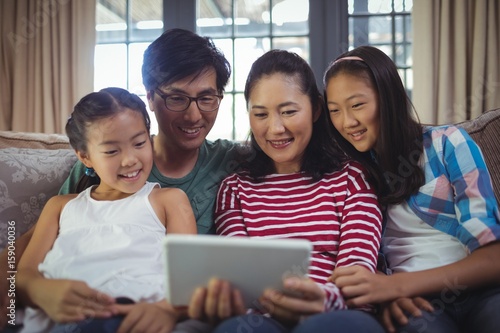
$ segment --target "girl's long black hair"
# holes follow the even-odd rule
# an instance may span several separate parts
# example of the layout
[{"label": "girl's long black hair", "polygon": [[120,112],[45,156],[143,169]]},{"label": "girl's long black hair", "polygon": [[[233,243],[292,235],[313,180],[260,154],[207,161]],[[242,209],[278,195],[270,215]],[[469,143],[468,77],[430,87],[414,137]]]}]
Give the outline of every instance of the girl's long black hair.
[{"label": "girl's long black hair", "polygon": [[[360,153],[336,130],[330,121],[330,127],[338,143],[346,153],[376,172],[377,186],[380,203],[385,204],[396,204],[404,201],[417,192],[424,183],[425,177],[423,170],[418,164],[423,153],[422,132],[422,126],[418,120],[412,104],[407,94],[394,62],[382,51],[377,48],[369,46],[361,46],[339,56],[336,60],[348,57],[358,57],[363,60],[348,59],[332,62],[325,73],[323,82],[326,88],[330,79],[340,74],[348,74],[363,78],[372,86],[378,97],[378,105],[380,126],[375,149],[367,153]],[[326,89],[325,91],[325,100],[327,100]]]}]

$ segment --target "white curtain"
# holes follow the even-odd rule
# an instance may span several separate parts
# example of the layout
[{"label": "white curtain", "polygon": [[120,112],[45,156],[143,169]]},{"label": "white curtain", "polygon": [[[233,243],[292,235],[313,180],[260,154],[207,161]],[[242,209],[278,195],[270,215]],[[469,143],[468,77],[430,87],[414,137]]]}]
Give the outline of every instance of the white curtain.
[{"label": "white curtain", "polygon": [[419,0],[413,2],[412,16],[414,41],[413,46],[413,71],[414,75],[413,102],[422,123],[440,124],[451,123],[474,118],[487,110],[500,107],[500,2],[496,0]]},{"label": "white curtain", "polygon": [[75,103],[82,97],[93,90],[93,70],[95,39],[95,0],[1,0],[0,5],[1,18],[0,29],[2,40],[0,46],[0,100],[0,130],[54,133],[63,133],[66,121]]}]

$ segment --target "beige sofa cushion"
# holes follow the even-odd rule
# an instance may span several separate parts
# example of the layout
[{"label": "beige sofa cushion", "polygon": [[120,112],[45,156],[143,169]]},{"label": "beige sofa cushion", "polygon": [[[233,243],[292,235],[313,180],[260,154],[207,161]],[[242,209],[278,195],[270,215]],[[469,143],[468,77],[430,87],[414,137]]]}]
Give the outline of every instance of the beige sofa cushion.
[{"label": "beige sofa cushion", "polygon": [[14,147],[21,148],[46,149],[70,149],[69,141],[66,135],[58,134],[31,133],[4,131],[0,131],[0,149],[5,148],[10,148]]},{"label": "beige sofa cushion", "polygon": [[19,148],[0,149],[0,250],[6,246],[8,238],[14,233],[16,238],[31,228],[37,221],[43,207],[49,198],[57,194],[62,184],[69,174],[70,169],[76,161],[76,155],[72,149],[41,149]]}]

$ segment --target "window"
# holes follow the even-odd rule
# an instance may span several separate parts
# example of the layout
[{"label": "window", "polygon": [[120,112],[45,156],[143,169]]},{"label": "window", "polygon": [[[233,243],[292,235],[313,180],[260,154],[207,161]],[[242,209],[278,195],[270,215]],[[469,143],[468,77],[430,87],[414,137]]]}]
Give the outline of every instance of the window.
[{"label": "window", "polygon": [[198,0],[197,5],[197,33],[212,37],[216,45],[224,52],[232,67],[232,75],[219,111],[218,118],[208,138],[229,138],[239,140],[246,140],[249,132],[249,125],[243,92],[247,75],[253,62],[260,56],[269,50],[277,48],[296,52],[309,62],[309,29],[308,24],[309,0],[256,0],[252,1],[238,0]]},{"label": "window", "polygon": [[[95,53],[95,91],[111,85],[125,88],[139,95],[146,102],[146,93],[142,83],[141,70],[143,53],[147,46],[165,30],[174,27],[186,28],[195,31],[201,35],[210,36],[227,57],[232,66],[232,74],[220,107],[218,118],[208,138],[213,140],[219,138],[242,140],[247,138],[249,128],[243,92],[247,74],[254,60],[268,50],[275,48],[285,49],[296,52],[309,62],[315,72],[320,90],[323,72],[329,62],[343,52],[359,45],[375,45],[395,60],[410,95],[412,86],[411,55],[411,0],[182,0],[97,0],[97,43]],[[157,133],[157,123],[152,115],[152,133]]]},{"label": "window", "polygon": [[[96,25],[97,44],[95,50],[94,73],[94,91],[110,86],[121,87],[140,96],[147,105],[146,92],[142,82],[141,70],[144,52],[148,45],[158,37],[163,32],[163,0],[97,0]],[[151,133],[157,133],[157,123],[152,115]]]},{"label": "window", "polygon": [[349,0],[348,5],[349,29],[349,48],[353,48],[361,45],[372,45],[377,47],[383,51],[394,60],[400,72],[400,75],[409,94],[411,95],[413,80],[411,66],[412,66],[411,33],[411,12],[413,0]]}]

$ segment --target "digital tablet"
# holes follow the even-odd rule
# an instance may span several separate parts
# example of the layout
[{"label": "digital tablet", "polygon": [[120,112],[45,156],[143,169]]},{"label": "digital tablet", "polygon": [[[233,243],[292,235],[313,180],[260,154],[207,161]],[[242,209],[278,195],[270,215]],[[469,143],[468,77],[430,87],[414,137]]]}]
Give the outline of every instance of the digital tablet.
[{"label": "digital tablet", "polygon": [[206,286],[213,276],[230,282],[232,286],[240,291],[247,308],[255,307],[257,299],[261,296],[263,290],[269,287],[281,290],[283,277],[296,276],[302,277],[307,275],[312,245],[310,241],[295,239],[269,239],[242,237],[230,237],[211,235],[187,235],[174,234],[165,236],[164,243],[164,251],[166,278],[166,298],[173,306],[181,306],[188,305],[194,289],[199,286]]}]

